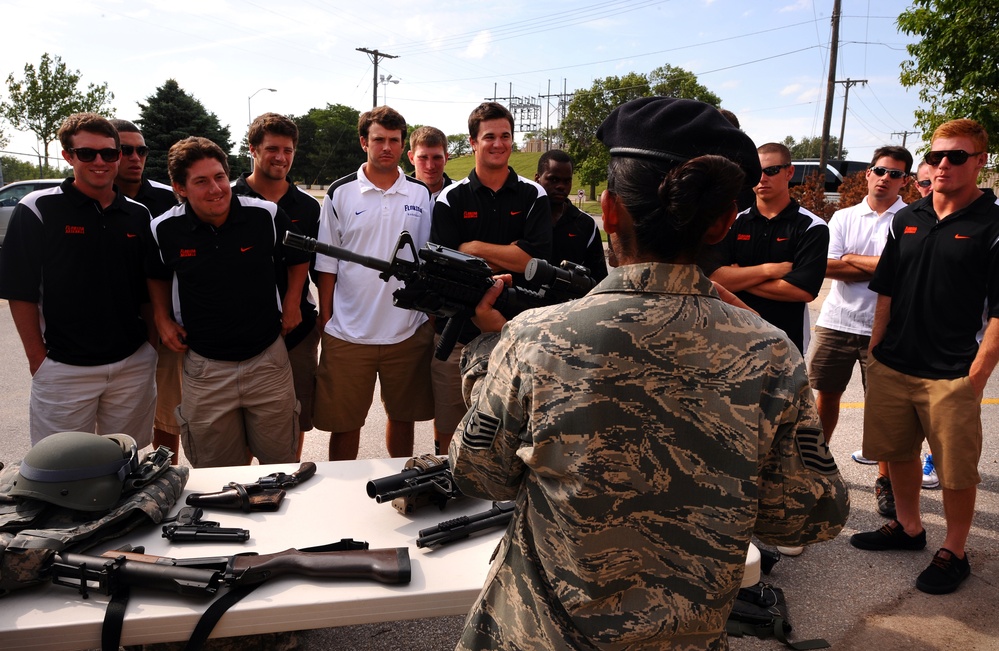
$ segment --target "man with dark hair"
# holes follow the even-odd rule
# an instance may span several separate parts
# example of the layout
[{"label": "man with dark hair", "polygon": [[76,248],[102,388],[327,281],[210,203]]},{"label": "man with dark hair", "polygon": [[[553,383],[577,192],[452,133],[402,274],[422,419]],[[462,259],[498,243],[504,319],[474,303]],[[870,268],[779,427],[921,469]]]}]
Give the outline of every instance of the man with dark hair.
[{"label": "man with dark hair", "polygon": [[[508,164],[512,152],[514,120],[509,111],[497,102],[484,102],[471,112],[468,122],[470,141],[476,165],[468,177],[449,186],[439,195],[434,207],[431,241],[485,259],[496,272],[512,272],[519,281],[528,261],[534,257],[548,259],[551,254],[552,228],[549,203],[540,184],[519,176]],[[432,365],[435,411],[435,446],[442,452],[447,449],[455,428],[465,411],[458,366],[462,345],[456,345],[447,361],[433,360]],[[467,323],[458,337],[458,344],[466,343],[478,335],[478,329]],[[440,334],[447,321],[438,318],[435,326]]]},{"label": "man with dark hair", "polygon": [[931,168],[932,194],[900,210],[892,222],[886,244],[869,286],[877,295],[870,345],[871,354],[864,417],[863,457],[886,461],[894,492],[897,517],[875,531],[854,534],[850,541],[853,546],[872,551],[925,549],[927,538],[920,513],[921,445],[925,438],[933,452],[943,498],[946,535],[931,564],[917,577],[916,588],[930,594],[952,593],[971,574],[966,546],[974,515],[982,444],[981,402],[984,388],[999,359],[999,211],[993,191],[978,189],[978,176],[988,161],[988,135],[980,124],[967,118],[942,123],[934,132],[925,160]]},{"label": "man with dark hair", "polygon": [[453,182],[444,171],[445,166],[448,160],[447,139],[443,132],[436,128],[428,126],[423,126],[413,131],[410,137],[410,149],[408,153],[409,160],[414,166],[414,176],[428,187],[434,200],[443,189]]},{"label": "man with dark hair", "polygon": [[560,150],[551,150],[540,155],[534,180],[542,186],[548,196],[553,224],[552,241],[552,252],[548,260],[555,266],[566,260],[587,267],[592,279],[598,282],[607,276],[607,268],[601,236],[594,219],[574,206],[569,199],[569,192],[572,186],[573,166],[568,154]]},{"label": "man with dark hair", "polygon": [[[160,338],[171,349],[184,353],[183,398],[177,412],[185,452],[194,467],[245,465],[253,455],[263,464],[291,462],[297,458],[297,403],[287,351],[281,337],[301,323],[300,299],[308,268],[308,254],[282,246],[284,234],[294,228],[284,211],[271,202],[233,194],[229,183],[227,156],[217,145],[205,138],[189,137],[173,145],[168,153],[168,168],[175,192],[184,202],[152,221],[147,264],[148,284]],[[275,270],[280,262],[286,270],[287,282],[283,295],[279,294]]]},{"label": "man with dark hair", "polygon": [[[275,203],[285,212],[296,229],[303,234],[313,238],[318,236],[320,205],[316,199],[286,179],[293,163],[298,141],[298,127],[290,118],[274,113],[265,113],[255,119],[248,130],[249,150],[254,162],[252,173],[242,175],[231,185],[236,195],[253,197]],[[315,379],[320,332],[317,326],[317,310],[306,278],[302,290],[300,306],[303,321],[284,337],[292,369],[296,397],[301,405],[298,420],[300,458],[305,433],[313,428],[312,417],[315,392]],[[276,274],[279,291],[283,294],[286,290],[287,270],[279,259]],[[312,273],[314,274],[314,256],[310,256]]]},{"label": "man with dark hair", "polygon": [[798,204],[789,194],[789,182],[794,172],[789,149],[780,143],[768,143],[757,148],[763,172],[755,188],[756,204],[739,215],[724,241],[713,249],[718,267],[706,270],[712,279],[736,295],[765,319],[784,330],[802,353],[806,352],[809,336],[808,304],[817,297],[824,278],[829,239],[829,229],[824,221]]},{"label": "man with dark hair", "polygon": [[706,103],[659,97],[633,100],[615,109],[596,133],[611,155],[607,188],[601,198],[604,225],[620,264],[583,299],[524,312],[507,323],[491,306],[501,287],[495,285],[476,309],[476,319],[486,334],[467,344],[461,365],[471,405],[450,446],[450,462],[456,484],[470,497],[517,501],[512,521],[498,547],[486,583],[469,614],[457,650],[518,649],[727,649],[726,620],[738,592],[752,535],[770,544],[809,544],[834,538],[848,517],[848,491],[823,440],[801,356],[785,334],[750,311],[727,305],[692,260],[699,246],[721,240],[736,214],[734,199],[745,178],[760,177],[753,143]]},{"label": "man with dark hair", "polygon": [[58,130],[64,158],[73,168],[74,175],[55,188],[30,193],[15,207],[0,256],[0,297],[7,299],[33,376],[29,406],[31,443],[62,430],[107,433],[128,432],[142,448],[150,443],[156,396],[154,378],[156,351],[150,344],[149,300],[144,281],[142,233],[148,228],[150,213],[144,206],[127,198],[113,187],[121,155],[119,134],[106,119],[90,112],[70,115]]},{"label": "man with dark hair", "polygon": [[[866,176],[869,193],[859,204],[836,212],[829,221],[830,242],[825,276],[832,279],[830,290],[823,303],[815,328],[815,334],[809,362],[809,377],[812,388],[816,391],[816,402],[827,443],[831,440],[838,421],[841,397],[851,377],[854,365],[859,363],[863,387],[867,387],[868,349],[877,295],[867,288],[887,239],[889,226],[896,213],[906,205],[899,194],[908,182],[913,158],[904,147],[886,146],[876,149]],[[879,513],[892,519],[896,515],[887,464],[882,463],[875,487]]]},{"label": "man with dark hair", "polygon": [[[317,380],[316,427],[330,432],[329,459],[355,459],[359,451],[360,432],[370,407],[377,378],[387,418],[385,438],[389,455],[397,458],[413,455],[414,422],[433,418],[433,397],[429,382],[433,329],[424,313],[394,307],[392,293],[403,285],[398,279],[382,280],[378,271],[321,255],[316,262],[319,279],[320,322],[325,325]],[[422,248],[429,237],[432,202],[426,185],[404,174],[399,166],[407,127],[403,116],[385,105],[360,115],[358,127],[359,140],[368,158],[355,173],[333,182],[323,200],[318,240],[363,255],[386,260],[394,255],[400,232],[409,231],[417,248]]]}]

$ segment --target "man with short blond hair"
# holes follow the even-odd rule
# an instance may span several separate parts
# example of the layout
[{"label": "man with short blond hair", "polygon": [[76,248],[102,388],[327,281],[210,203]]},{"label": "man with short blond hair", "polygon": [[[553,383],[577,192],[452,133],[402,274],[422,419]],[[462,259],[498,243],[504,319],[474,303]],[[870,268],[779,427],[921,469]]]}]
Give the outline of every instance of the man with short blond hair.
[{"label": "man with short blond hair", "polygon": [[13,320],[24,348],[32,378],[29,408],[29,427],[32,444],[60,430],[105,433],[128,432],[142,448],[149,444],[154,424],[156,351],[150,344],[151,330],[142,316],[149,317],[149,300],[143,272],[143,236],[151,217],[146,207],[126,197],[114,187],[121,155],[119,133],[108,120],[91,112],[69,115],[58,130],[64,158],[73,169],[73,176],[54,188],[28,193],[15,208],[0,256],[0,297],[8,300]]},{"label": "man with short blond hair", "polygon": [[[924,438],[931,446],[942,492],[946,535],[931,564],[917,577],[916,588],[933,595],[954,592],[971,573],[966,545],[974,514],[982,443],[981,405],[983,390],[999,359],[999,211],[993,191],[978,189],[977,180],[988,159],[988,135],[980,124],[965,118],[942,123],[935,131],[925,160],[931,168],[932,195],[903,208],[894,218],[885,247],[869,287],[878,294],[870,345],[874,362],[870,364],[864,418],[863,456],[887,462],[895,497],[897,517],[877,530],[853,535],[850,544],[864,550],[923,550],[927,539],[920,512],[921,464],[920,451]],[[987,306],[987,318],[983,325],[983,305]]]},{"label": "man with short blond hair", "polygon": [[414,166],[414,176],[426,185],[430,191],[434,200],[445,187],[449,186],[452,182],[444,170],[449,157],[447,147],[447,138],[441,130],[430,126],[423,126],[413,131],[410,137],[410,149],[408,153],[409,160]]}]

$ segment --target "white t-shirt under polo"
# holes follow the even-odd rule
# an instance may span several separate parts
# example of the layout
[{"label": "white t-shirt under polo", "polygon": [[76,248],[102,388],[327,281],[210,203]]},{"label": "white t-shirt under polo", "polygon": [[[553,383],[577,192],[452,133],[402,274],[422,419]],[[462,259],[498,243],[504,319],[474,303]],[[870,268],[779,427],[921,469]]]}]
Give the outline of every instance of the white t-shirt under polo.
[{"label": "white t-shirt under polo", "polygon": [[[355,253],[387,261],[392,260],[401,231],[409,231],[418,249],[423,247],[429,238],[432,213],[431,196],[426,186],[398,170],[399,175],[392,187],[384,191],[372,184],[366,177],[363,164],[357,173],[341,178],[332,184],[322,202],[318,241],[347,249]],[[325,332],[340,339],[354,343],[378,345],[394,344],[409,338],[428,318],[423,313],[393,306],[392,293],[404,284],[395,278],[385,282],[379,276],[380,272],[357,264],[317,254],[316,271],[336,274],[331,320],[325,326]]]},{"label": "white t-shirt under polo", "polygon": [[[859,204],[835,212],[829,222],[830,236],[828,258],[836,260],[847,254],[871,256],[880,256],[887,240],[888,230],[896,213],[906,205],[899,196],[890,208],[880,215],[870,207],[866,197]],[[872,330],[877,295],[868,288],[868,281],[853,282],[834,280],[831,284],[831,289],[822,306],[816,325],[843,332],[869,336]]]}]

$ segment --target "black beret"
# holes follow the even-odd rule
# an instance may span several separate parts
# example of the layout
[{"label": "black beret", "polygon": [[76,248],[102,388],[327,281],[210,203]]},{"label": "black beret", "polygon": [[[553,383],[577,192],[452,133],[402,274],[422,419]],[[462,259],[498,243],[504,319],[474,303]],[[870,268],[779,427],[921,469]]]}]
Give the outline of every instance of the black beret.
[{"label": "black beret", "polygon": [[720,155],[738,164],[746,175],[746,183],[752,186],[758,183],[761,173],[759,158],[754,142],[743,132],[731,124],[716,107],[695,100],[660,97],[648,97],[632,100],[615,108],[597,130],[597,138],[608,147],[611,157],[629,157],[680,163],[702,155]]}]

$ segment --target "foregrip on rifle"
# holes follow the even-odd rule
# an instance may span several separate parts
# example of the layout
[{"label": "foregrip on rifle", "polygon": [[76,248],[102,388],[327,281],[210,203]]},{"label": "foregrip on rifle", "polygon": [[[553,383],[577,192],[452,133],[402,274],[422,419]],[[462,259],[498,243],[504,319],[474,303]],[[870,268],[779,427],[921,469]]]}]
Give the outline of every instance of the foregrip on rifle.
[{"label": "foregrip on rifle", "polygon": [[221,585],[222,573],[218,570],[168,565],[128,560],[123,555],[116,558],[98,557],[69,553],[56,554],[51,571],[55,584],[75,588],[85,595],[90,590],[110,595],[123,585],[147,587],[175,592],[186,595],[215,593]]}]

